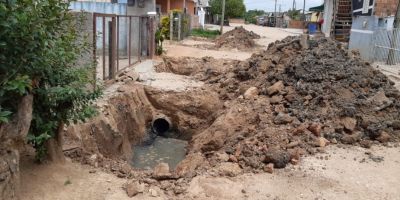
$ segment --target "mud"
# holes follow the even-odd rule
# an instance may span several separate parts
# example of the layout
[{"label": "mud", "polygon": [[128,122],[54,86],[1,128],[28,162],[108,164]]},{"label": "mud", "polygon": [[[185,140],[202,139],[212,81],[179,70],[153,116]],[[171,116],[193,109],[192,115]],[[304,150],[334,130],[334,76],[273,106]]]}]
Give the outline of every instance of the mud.
[{"label": "mud", "polygon": [[242,27],[235,27],[234,29],[223,34],[215,40],[215,44],[216,48],[227,48],[232,49],[247,50],[253,48],[257,46],[255,42],[254,43],[254,39],[259,39],[260,37],[259,35],[253,32],[249,31],[248,31]]}]

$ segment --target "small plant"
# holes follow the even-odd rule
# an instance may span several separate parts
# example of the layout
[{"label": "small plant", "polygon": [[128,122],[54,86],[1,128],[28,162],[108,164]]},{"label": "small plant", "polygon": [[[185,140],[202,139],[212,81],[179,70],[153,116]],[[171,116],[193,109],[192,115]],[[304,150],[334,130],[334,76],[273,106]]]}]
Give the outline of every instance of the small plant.
[{"label": "small plant", "polygon": [[168,16],[166,16],[161,19],[161,24],[160,33],[164,38],[169,39],[171,38],[169,38],[170,32],[170,20]]},{"label": "small plant", "polygon": [[191,34],[193,36],[208,38],[214,39],[215,38],[219,35],[220,35],[220,31],[218,30],[214,30],[198,29],[192,29]]},{"label": "small plant", "polygon": [[155,34],[156,51],[156,55],[161,55],[163,52],[163,48],[162,44],[164,40],[164,36],[162,34],[161,29],[158,29]]}]

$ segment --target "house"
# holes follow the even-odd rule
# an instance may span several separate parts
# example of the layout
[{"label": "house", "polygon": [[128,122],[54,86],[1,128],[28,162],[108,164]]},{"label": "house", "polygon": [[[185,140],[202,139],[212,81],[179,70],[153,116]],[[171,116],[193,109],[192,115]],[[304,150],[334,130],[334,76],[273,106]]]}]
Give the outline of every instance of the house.
[{"label": "house", "polygon": [[93,44],[93,56],[96,57],[97,65],[97,77],[104,80],[113,78],[117,72],[126,67],[130,66],[144,58],[153,56],[154,52],[154,30],[156,7],[155,0],[78,0],[70,2],[69,8],[73,11],[83,11],[87,14],[86,25],[88,26],[86,31],[91,35],[89,43]]},{"label": "house", "polygon": [[349,49],[355,49],[359,51],[362,58],[371,61],[384,60],[386,59],[389,48],[395,48],[391,44],[391,38],[395,32],[399,36],[399,32],[392,31],[394,23],[394,18],[399,4],[399,0],[367,0],[360,2],[357,0],[353,0],[353,13],[351,31],[349,42]]},{"label": "house", "polygon": [[[322,31],[326,37],[332,37],[340,41],[347,42],[350,40],[350,35],[354,32],[360,32],[359,30],[367,31],[366,30],[371,31],[375,29],[383,29],[381,28],[389,29],[393,26],[394,16],[399,0],[324,0],[324,23],[322,27]],[[366,27],[359,27],[364,26]]]},{"label": "house", "polygon": [[89,12],[103,13],[108,14],[131,15],[137,15],[135,16],[144,15],[156,11],[156,7],[155,0],[78,0],[70,2],[70,9],[75,10],[81,10]]},{"label": "house", "polygon": [[191,15],[195,15],[197,14],[196,9],[196,4],[197,0],[156,0],[156,12],[162,15],[167,15],[172,10],[179,10],[183,11],[183,12]]}]

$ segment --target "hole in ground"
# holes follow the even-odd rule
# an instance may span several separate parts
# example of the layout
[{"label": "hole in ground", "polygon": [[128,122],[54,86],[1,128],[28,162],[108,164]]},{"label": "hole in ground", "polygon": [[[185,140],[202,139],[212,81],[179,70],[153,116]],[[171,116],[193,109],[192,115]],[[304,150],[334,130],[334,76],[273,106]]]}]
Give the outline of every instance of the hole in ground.
[{"label": "hole in ground", "polygon": [[[178,163],[184,159],[186,155],[188,142],[185,140],[177,139],[176,135],[177,136],[181,134],[173,130],[169,130],[165,131],[161,134],[159,134],[159,130],[166,130],[166,123],[163,122],[163,120],[154,120],[152,128],[148,128],[147,133],[143,141],[139,144],[133,146],[133,157],[131,163],[133,167],[141,169],[152,169],[158,164],[163,162],[168,164],[171,169],[175,169]],[[155,123],[159,129],[157,131],[154,125]]]},{"label": "hole in ground", "polygon": [[169,123],[166,119],[162,118],[158,118],[155,120],[154,121],[152,126],[156,134],[159,135],[165,136],[165,134],[169,129],[170,131],[170,121]]}]

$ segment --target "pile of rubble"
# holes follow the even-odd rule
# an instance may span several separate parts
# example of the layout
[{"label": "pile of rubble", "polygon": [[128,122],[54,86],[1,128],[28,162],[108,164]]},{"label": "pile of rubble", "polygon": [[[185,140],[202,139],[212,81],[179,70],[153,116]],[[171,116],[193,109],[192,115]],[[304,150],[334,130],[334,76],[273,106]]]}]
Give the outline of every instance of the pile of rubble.
[{"label": "pile of rubble", "polygon": [[223,34],[215,40],[215,46],[218,48],[222,48],[233,49],[235,48],[241,50],[245,50],[256,47],[256,45],[254,41],[254,39],[259,39],[260,37],[259,35],[253,32],[249,31],[248,31],[242,27],[235,27],[234,29]]},{"label": "pile of rubble", "polygon": [[[326,38],[310,41],[310,49],[303,49],[297,37],[288,37],[269,46],[267,50],[254,55],[245,62],[226,62],[226,67],[222,70],[215,67],[217,60],[210,58],[204,58],[194,63],[203,69],[194,76],[205,81],[220,94],[220,99],[224,101],[225,111],[214,122],[210,127],[194,137],[191,142],[190,153],[201,152],[208,160],[211,167],[218,167],[221,163],[221,156],[225,162],[237,163],[244,171],[270,171],[274,168],[283,168],[290,162],[295,165],[299,160],[301,155],[312,154],[322,150],[326,145],[340,143],[358,145],[368,148],[374,143],[384,143],[397,140],[400,135],[400,92],[393,87],[393,83],[388,78],[352,53],[342,48],[340,44]],[[173,62],[167,62],[169,69],[176,68]]]}]

